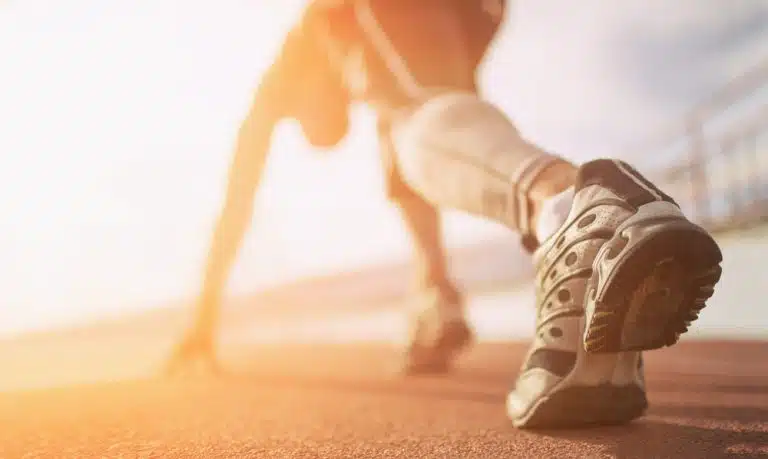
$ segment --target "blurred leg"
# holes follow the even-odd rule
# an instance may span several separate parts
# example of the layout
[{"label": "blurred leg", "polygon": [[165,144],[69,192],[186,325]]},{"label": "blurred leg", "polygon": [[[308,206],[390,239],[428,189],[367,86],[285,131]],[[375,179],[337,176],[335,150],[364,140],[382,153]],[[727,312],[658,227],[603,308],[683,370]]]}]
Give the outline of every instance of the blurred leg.
[{"label": "blurred leg", "polygon": [[440,215],[437,208],[413,192],[407,195],[394,198],[404,225],[409,235],[412,244],[413,284],[415,292],[437,291],[439,296],[447,303],[451,305],[459,306],[460,298],[455,286],[449,275],[446,254],[442,238],[442,227]]},{"label": "blurred leg", "polygon": [[398,170],[387,124],[381,121],[379,125],[380,144],[387,194],[397,207],[411,243],[413,274],[412,282],[413,294],[409,302],[410,332],[404,367],[407,372],[444,371],[455,353],[469,341],[469,330],[464,321],[464,300],[450,276],[439,210],[405,184]]},{"label": "blurred leg", "polygon": [[457,209],[497,221],[519,232],[535,248],[537,239],[534,233],[541,207],[546,200],[572,186],[575,180],[577,168],[565,160],[544,151],[521,138],[514,125],[500,110],[470,93],[454,93],[436,97],[395,124],[393,135],[399,167],[407,184],[433,204]]},{"label": "blurred leg", "polygon": [[388,126],[384,121],[379,123],[379,140],[384,172],[387,196],[396,205],[412,245],[413,278],[412,285],[416,292],[435,290],[440,291],[447,303],[459,304],[459,297],[453,282],[450,278],[443,238],[441,216],[438,208],[413,191],[403,180],[398,169]]}]

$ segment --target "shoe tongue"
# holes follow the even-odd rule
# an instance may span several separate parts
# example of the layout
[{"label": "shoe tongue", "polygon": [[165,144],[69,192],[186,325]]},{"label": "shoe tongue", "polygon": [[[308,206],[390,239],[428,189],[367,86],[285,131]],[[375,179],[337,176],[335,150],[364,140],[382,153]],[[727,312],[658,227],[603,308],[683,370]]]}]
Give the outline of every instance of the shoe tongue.
[{"label": "shoe tongue", "polygon": [[606,159],[600,159],[585,163],[579,169],[575,183],[575,190],[577,194],[583,189],[593,185],[597,185],[610,191],[617,197],[636,207],[655,200],[662,200],[672,203],[676,203],[673,199],[657,187],[630,165],[623,161]]},{"label": "shoe tongue", "polygon": [[591,185],[599,185],[611,187],[608,185],[611,183],[623,181],[622,173],[617,167],[613,160],[605,159],[598,159],[582,164],[579,168],[576,178],[574,187],[576,192]]}]

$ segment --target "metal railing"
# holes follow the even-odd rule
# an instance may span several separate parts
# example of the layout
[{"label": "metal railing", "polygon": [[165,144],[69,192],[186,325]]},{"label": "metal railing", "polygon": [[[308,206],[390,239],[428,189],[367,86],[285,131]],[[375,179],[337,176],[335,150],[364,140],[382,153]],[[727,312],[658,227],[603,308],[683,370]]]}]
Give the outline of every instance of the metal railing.
[{"label": "metal railing", "polygon": [[704,103],[700,104],[685,117],[677,134],[670,136],[663,142],[656,143],[654,157],[666,157],[666,165],[645,172],[673,196],[692,219],[713,230],[723,230],[756,224],[768,219],[768,59],[751,71],[734,80]]}]

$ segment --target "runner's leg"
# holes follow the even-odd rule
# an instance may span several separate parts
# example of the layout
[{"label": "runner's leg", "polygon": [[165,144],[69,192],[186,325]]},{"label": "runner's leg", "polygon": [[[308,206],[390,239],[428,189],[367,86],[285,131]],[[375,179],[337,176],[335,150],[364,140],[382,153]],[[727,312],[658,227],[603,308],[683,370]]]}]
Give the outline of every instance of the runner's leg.
[{"label": "runner's leg", "polygon": [[[398,208],[400,217],[411,241],[413,270],[412,288],[413,296],[409,302],[410,334],[405,356],[404,369],[408,372],[443,371],[456,354],[469,340],[469,330],[464,319],[464,300],[450,276],[443,239],[441,217],[438,209],[410,188],[403,180],[398,169],[391,139],[389,124],[380,120],[378,127],[383,170],[387,196]],[[450,337],[451,346],[437,346],[439,340],[445,345],[448,341],[447,333],[460,333],[465,336]],[[430,338],[425,331],[434,330]]]}]

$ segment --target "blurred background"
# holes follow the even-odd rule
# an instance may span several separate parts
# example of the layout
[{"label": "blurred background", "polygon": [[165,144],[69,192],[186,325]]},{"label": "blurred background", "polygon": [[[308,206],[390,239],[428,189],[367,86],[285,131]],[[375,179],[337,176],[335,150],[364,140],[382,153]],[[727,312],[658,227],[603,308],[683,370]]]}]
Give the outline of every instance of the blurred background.
[{"label": "blurred background", "polygon": [[[0,7],[0,338],[127,317],[151,323],[190,316],[190,301],[198,291],[211,229],[221,203],[234,137],[257,82],[304,2],[294,0],[246,1],[141,0],[117,2],[89,0],[5,0]],[[624,158],[662,184],[695,220],[715,230],[725,250],[723,282],[696,328],[709,335],[768,337],[768,313],[760,308],[768,290],[763,262],[768,258],[768,31],[768,0],[625,0],[621,1],[517,0],[481,77],[487,96],[508,112],[528,139],[577,162],[608,155]],[[397,303],[409,289],[408,239],[383,192],[371,113],[357,106],[350,137],[333,154],[314,154],[294,124],[280,126],[250,232],[231,283],[227,314],[233,324],[259,309],[271,308],[306,318],[330,310],[360,311]],[[528,260],[513,237],[496,225],[448,211],[444,217],[455,276],[476,298],[478,321],[500,337],[527,336],[534,311],[527,286]],[[344,330],[372,337],[376,332],[349,320]],[[300,328],[308,335],[322,329],[316,321]],[[242,336],[257,334],[247,326]],[[326,332],[338,337],[341,328]]]}]

